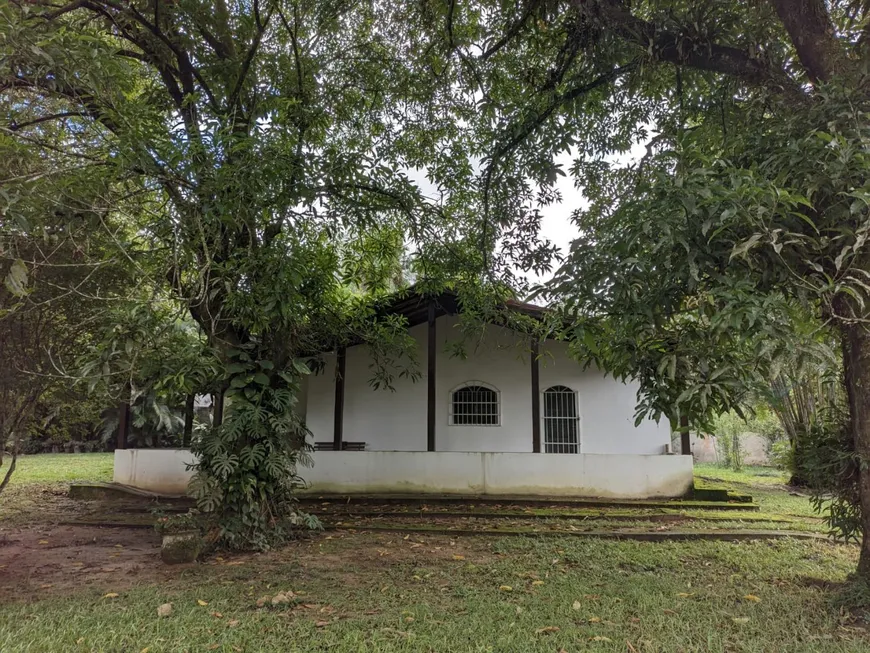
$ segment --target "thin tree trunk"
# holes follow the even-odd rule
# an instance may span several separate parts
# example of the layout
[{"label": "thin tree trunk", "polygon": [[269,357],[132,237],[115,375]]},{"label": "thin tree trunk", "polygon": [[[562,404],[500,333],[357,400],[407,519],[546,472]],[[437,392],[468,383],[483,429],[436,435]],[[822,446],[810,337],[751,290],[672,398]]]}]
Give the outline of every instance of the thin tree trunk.
[{"label": "thin tree trunk", "polygon": [[870,331],[861,322],[847,322],[842,324],[844,371],[844,381],[850,408],[850,426],[855,452],[859,460],[859,488],[861,515],[861,524],[863,533],[858,570],[858,574],[865,578],[870,578],[870,464],[870,395]]},{"label": "thin tree trunk", "polygon": [[9,467],[6,472],[2,482],[0,482],[0,495],[8,484],[16,467],[18,453],[18,449],[17,445],[13,451]]}]

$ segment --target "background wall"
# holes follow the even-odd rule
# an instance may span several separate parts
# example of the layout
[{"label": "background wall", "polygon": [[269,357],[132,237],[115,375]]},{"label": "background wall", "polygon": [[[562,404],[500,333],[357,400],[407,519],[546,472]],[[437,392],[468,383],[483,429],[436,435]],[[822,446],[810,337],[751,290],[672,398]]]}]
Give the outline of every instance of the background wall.
[{"label": "background wall", "polygon": [[[438,451],[532,452],[530,353],[525,339],[506,329],[491,325],[483,342],[466,345],[467,358],[451,357],[446,347],[461,338],[456,316],[444,316],[437,319],[438,354],[436,365],[437,392],[436,447]],[[595,368],[586,369],[568,357],[566,343],[549,342],[541,346],[540,375],[541,392],[552,385],[563,385],[577,391],[580,416],[581,453],[616,453],[661,454],[671,439],[670,424],[647,420],[635,429],[634,418],[637,386],[633,383],[625,384],[606,376]],[[416,339],[421,378],[415,383],[408,379],[394,379],[395,392],[371,389],[367,347],[363,346],[350,347],[347,352],[344,424],[344,440],[364,441],[370,451],[426,451],[426,346],[427,328],[426,324],[413,327],[410,334]],[[469,381],[481,381],[500,390],[501,426],[449,426],[450,390]],[[329,353],[323,373],[308,378],[306,419],[316,441],[332,441],[333,434],[335,355]]]},{"label": "background wall", "polygon": [[[762,435],[750,432],[745,432],[740,435],[741,460],[744,465],[751,465],[766,466],[771,464],[769,448],[769,441]],[[725,460],[718,437],[714,435],[707,435],[702,437],[692,432],[690,439],[691,451],[695,462],[702,463],[715,463],[724,464]],[[679,451],[679,436],[677,438],[675,451]]]}]

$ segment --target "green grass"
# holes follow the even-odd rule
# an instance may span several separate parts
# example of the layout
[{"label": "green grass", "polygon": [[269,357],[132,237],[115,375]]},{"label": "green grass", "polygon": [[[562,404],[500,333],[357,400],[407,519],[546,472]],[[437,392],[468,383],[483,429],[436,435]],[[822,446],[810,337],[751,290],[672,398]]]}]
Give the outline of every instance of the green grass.
[{"label": "green grass", "polygon": [[763,485],[782,485],[787,483],[789,474],[771,467],[745,466],[739,471],[709,463],[696,463],[694,466],[695,476],[728,483],[756,486]]},{"label": "green grass", "polygon": [[[53,587],[41,587],[38,580],[0,600],[0,652],[70,652],[266,651],[355,653],[442,652],[606,652],[843,653],[870,650],[864,611],[844,611],[838,602],[852,587],[844,583],[857,563],[857,547],[814,541],[784,540],[731,543],[711,541],[652,543],[587,540],[573,537],[452,537],[440,535],[338,531],[267,554],[240,556],[236,567],[214,560],[191,568],[148,567],[133,577],[126,572],[94,582],[74,574],[72,548],[69,577]],[[780,485],[784,479],[771,470],[749,468],[739,473],[700,464],[696,473],[753,495],[761,506],[759,513],[683,510],[701,519],[678,528],[741,528],[822,530],[805,497],[790,496]],[[38,456],[24,458],[13,491],[32,502],[19,505],[19,518],[44,512],[46,496],[57,502],[56,513],[72,509],[62,499],[36,491],[76,479],[109,480],[112,456],[105,454]],[[524,522],[530,528],[668,528],[667,524],[640,521],[543,519]],[[295,606],[256,608],[256,599],[282,590],[303,592]],[[174,605],[171,618],[157,618],[156,607],[169,601]],[[772,519],[765,523],[741,521],[741,517]],[[622,510],[627,516],[651,511]],[[511,525],[515,520],[501,520],[493,525]]]},{"label": "green grass", "polygon": [[[855,564],[855,548],[826,544],[785,541],[732,544],[711,542],[654,544],[596,541],[459,538],[454,549],[447,538],[432,538],[413,555],[410,550],[418,537],[351,535],[255,558],[238,567],[206,565],[179,572],[169,582],[140,584],[126,591],[109,586],[84,588],[71,597],[12,603],[0,607],[0,650],[5,652],[68,651],[273,651],[390,652],[588,651],[664,653],[676,651],[735,652],[778,651],[823,653],[868,651],[870,640],[841,613],[827,584],[841,583]],[[287,589],[304,592],[296,608],[255,608],[256,597]],[[173,604],[173,616],[159,620],[155,608],[166,601]],[[109,591],[118,591],[118,598],[103,598]],[[436,555],[433,545],[450,553]]]},{"label": "green grass", "polygon": [[111,481],[113,468],[113,453],[88,453],[86,454],[42,454],[22,456],[18,458],[16,469],[10,482],[10,486],[39,483],[40,484],[79,481]]},{"label": "green grass", "polygon": [[788,482],[788,473],[772,468],[747,466],[738,471],[708,463],[695,464],[695,476],[737,491],[751,494],[755,502],[759,504],[761,513],[814,518],[821,517],[813,509],[808,497],[801,493],[796,496],[782,487]]}]

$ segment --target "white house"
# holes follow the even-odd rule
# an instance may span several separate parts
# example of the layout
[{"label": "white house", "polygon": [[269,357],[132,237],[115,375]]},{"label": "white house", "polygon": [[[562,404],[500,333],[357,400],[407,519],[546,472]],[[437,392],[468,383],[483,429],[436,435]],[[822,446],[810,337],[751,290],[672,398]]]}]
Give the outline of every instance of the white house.
[{"label": "white house", "polygon": [[[302,473],[318,492],[460,493],[465,494],[548,495],[634,498],[682,496],[692,487],[692,457],[670,455],[670,424],[645,420],[635,428],[636,383],[623,383],[594,368],[585,368],[569,356],[567,342],[549,341],[536,345],[525,335],[497,325],[489,325],[482,341],[462,358],[449,355],[449,343],[459,339],[457,297],[447,292],[429,300],[412,292],[390,308],[406,317],[423,369],[422,379],[395,378],[394,391],[372,389],[369,350],[362,344],[327,355],[323,371],[309,378],[303,401],[306,421],[316,446],[314,468]],[[528,304],[508,303],[510,309],[534,315],[545,310]]]},{"label": "white house", "polygon": [[[617,380],[571,359],[565,341],[530,342],[528,336],[494,324],[488,326],[484,338],[462,358],[450,356],[448,344],[459,338],[457,297],[448,292],[429,299],[411,291],[388,308],[404,316],[416,345],[422,379],[396,378],[393,391],[371,388],[370,352],[364,343],[326,354],[324,369],[308,378],[299,402],[315,446],[313,468],[300,470],[314,493],[474,494],[636,498],[683,496],[692,488],[692,457],[670,454],[670,424],[648,420],[634,426],[637,385]],[[153,450],[121,450],[116,453],[115,481],[147,489],[183,491],[187,476],[182,463],[190,454],[180,449],[170,454]],[[538,316],[545,310],[526,304],[508,303],[510,309]],[[160,488],[150,481],[160,470]]]}]

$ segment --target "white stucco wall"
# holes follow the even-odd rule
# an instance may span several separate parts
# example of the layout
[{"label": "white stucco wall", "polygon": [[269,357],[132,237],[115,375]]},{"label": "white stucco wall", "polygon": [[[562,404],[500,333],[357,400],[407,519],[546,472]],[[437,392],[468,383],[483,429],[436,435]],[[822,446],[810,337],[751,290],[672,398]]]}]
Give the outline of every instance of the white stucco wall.
[{"label": "white stucco wall", "polygon": [[[531,387],[529,356],[524,339],[498,326],[488,326],[487,336],[474,351],[469,346],[467,359],[449,356],[447,344],[460,339],[456,317],[446,316],[437,319],[438,353],[436,365],[437,400],[436,451],[505,452],[532,452]],[[612,453],[661,454],[671,439],[670,426],[664,419],[660,424],[647,419],[636,429],[634,422],[637,386],[620,382],[593,368],[586,369],[568,357],[566,343],[548,342],[543,344],[540,365],[540,388],[542,392],[553,385],[563,385],[577,391],[580,416],[580,453]],[[365,442],[369,451],[426,451],[426,373],[426,325],[418,325],[410,330],[417,343],[417,356],[422,377],[415,383],[408,379],[395,378],[395,392],[372,389],[368,382],[372,377],[366,346],[350,347],[347,352],[344,421],[345,441]],[[501,426],[449,426],[450,391],[468,381],[480,381],[499,389],[501,402]],[[335,354],[328,354],[323,373],[308,378],[306,419],[316,441],[332,441],[333,434]]]},{"label": "white stucco wall", "polygon": [[[512,495],[630,499],[684,496],[691,488],[694,479],[691,456],[638,455],[435,452],[349,452],[319,451],[313,453],[314,467],[299,470],[313,493]],[[183,494],[192,473],[186,466],[194,459],[188,450],[129,450],[115,451],[115,482],[163,494]]]},{"label": "white stucco wall", "polygon": [[195,463],[195,458],[189,449],[116,449],[114,455],[113,482],[166,495],[185,495],[192,472],[187,469],[187,465]]},{"label": "white stucco wall", "polygon": [[313,493],[483,494],[488,495],[590,497],[629,499],[684,496],[693,486],[693,466],[691,457],[675,455],[643,455],[434,452],[347,452],[320,451],[314,454],[315,466],[301,471]]}]

